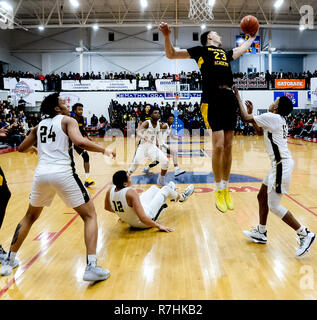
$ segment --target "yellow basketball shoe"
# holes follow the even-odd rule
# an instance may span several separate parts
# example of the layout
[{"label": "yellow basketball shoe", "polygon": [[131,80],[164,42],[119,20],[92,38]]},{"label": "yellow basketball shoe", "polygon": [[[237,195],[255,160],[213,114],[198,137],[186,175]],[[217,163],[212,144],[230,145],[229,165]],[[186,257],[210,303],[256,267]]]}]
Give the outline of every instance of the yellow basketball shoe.
[{"label": "yellow basketball shoe", "polygon": [[89,187],[95,184],[95,180],[94,182],[91,178],[88,177],[85,181],[85,187]]},{"label": "yellow basketball shoe", "polygon": [[230,195],[228,188],[227,188],[223,190],[224,196],[225,201],[228,209],[230,210],[234,210],[234,203]]},{"label": "yellow basketball shoe", "polygon": [[217,189],[215,192],[216,202],[216,206],[218,210],[222,212],[226,212],[227,211],[227,207],[226,202],[224,197],[224,193],[223,190],[221,190]]}]

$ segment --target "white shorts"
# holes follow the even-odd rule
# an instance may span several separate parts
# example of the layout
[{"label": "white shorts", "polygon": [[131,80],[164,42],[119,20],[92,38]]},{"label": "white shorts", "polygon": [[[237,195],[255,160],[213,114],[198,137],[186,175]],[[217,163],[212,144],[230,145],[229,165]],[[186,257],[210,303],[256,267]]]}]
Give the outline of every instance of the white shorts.
[{"label": "white shorts", "polygon": [[144,164],[144,163],[147,157],[150,161],[152,161],[156,160],[160,162],[163,169],[164,170],[168,168],[168,159],[164,153],[158,147],[153,144],[147,143],[140,143],[136,151],[133,161],[133,163],[137,165]]},{"label": "white shorts", "polygon": [[88,202],[90,199],[89,193],[81,181],[76,173],[68,172],[62,172],[43,174],[36,174],[33,181],[32,188],[30,196],[30,204],[35,207],[39,207],[50,206],[56,193],[59,195],[59,196],[69,208],[75,208],[83,204]]},{"label": "white shorts", "polygon": [[140,201],[143,207],[146,214],[149,218],[154,219],[157,213],[157,209],[150,206],[152,201],[155,197],[158,192],[160,192],[160,188],[157,188],[159,187],[153,185],[146,191],[142,193],[140,197]]},{"label": "white shorts", "polygon": [[282,162],[277,165],[275,163],[262,183],[268,187],[268,193],[270,193],[273,189],[277,193],[283,193],[287,194],[289,190],[292,172],[294,167],[294,162],[292,159],[282,160]]}]

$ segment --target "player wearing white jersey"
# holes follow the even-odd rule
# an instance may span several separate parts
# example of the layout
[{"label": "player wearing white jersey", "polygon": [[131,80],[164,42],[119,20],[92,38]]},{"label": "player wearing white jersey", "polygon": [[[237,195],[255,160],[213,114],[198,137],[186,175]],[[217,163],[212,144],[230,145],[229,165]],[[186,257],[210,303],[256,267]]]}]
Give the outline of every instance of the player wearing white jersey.
[{"label": "player wearing white jersey", "polygon": [[34,176],[30,198],[29,207],[26,214],[17,226],[11,244],[7,259],[2,265],[0,273],[5,276],[11,274],[13,262],[16,255],[27,235],[31,227],[40,215],[44,206],[50,206],[56,192],[67,206],[72,208],[80,215],[84,222],[84,235],[87,254],[87,266],[82,280],[90,281],[103,280],[108,278],[110,274],[109,270],[104,270],[97,265],[96,250],[98,229],[97,224],[97,218],[93,202],[90,198],[88,192],[77,175],[75,169],[73,157],[73,150],[72,143],[83,149],[94,152],[98,152],[115,157],[115,152],[107,150],[83,137],[80,132],[77,121],[69,116],[70,114],[68,106],[64,99],[60,98],[58,92],[45,97],[41,105],[41,113],[48,116],[35,127],[19,147],[19,152],[25,152],[37,144],[39,161]]},{"label": "player wearing white jersey", "polygon": [[168,198],[174,201],[185,202],[189,196],[193,194],[194,190],[194,186],[192,184],[188,186],[182,194],[178,194],[175,190],[177,186],[172,182],[160,189],[156,186],[152,186],[139,197],[138,193],[132,187],[131,178],[126,171],[121,170],[116,172],[113,176],[113,186],[107,191],[105,199],[105,210],[116,213],[120,220],[129,224],[130,226],[141,229],[155,227],[162,231],[169,232],[173,231],[173,229],[159,224],[157,221],[162,214],[167,208],[166,200]]},{"label": "player wearing white jersey", "polygon": [[[176,177],[187,172],[184,170],[180,170],[178,166],[178,148],[173,148],[172,144],[170,147],[167,145],[168,139],[169,138],[176,141],[181,139],[173,134],[172,127],[172,125],[174,121],[174,115],[170,114],[167,119],[167,123],[160,124],[162,125],[161,126],[162,136],[161,134],[162,140],[160,144],[161,148],[161,150],[167,155],[171,155],[173,159],[174,169],[174,176]],[[151,172],[149,172],[151,165],[146,167],[145,167],[142,172],[149,173]]]},{"label": "player wearing white jersey", "polygon": [[159,147],[159,143],[161,140],[160,120],[160,109],[156,107],[152,107],[149,113],[151,120],[144,121],[137,131],[137,136],[141,139],[133,159],[132,164],[128,171],[129,176],[136,170],[139,165],[144,163],[147,157],[151,161],[158,160],[161,164],[161,173],[158,178],[157,183],[158,185],[163,186],[165,185],[165,176],[167,172],[168,166],[168,159],[165,154],[161,151]]},{"label": "player wearing white jersey", "polygon": [[252,123],[256,132],[260,135],[264,135],[267,151],[272,163],[271,170],[264,180],[258,195],[259,209],[259,225],[249,231],[242,231],[247,237],[258,243],[267,243],[267,237],[266,224],[269,210],[278,216],[287,224],[297,232],[300,244],[296,251],[296,256],[301,256],[307,253],[315,239],[316,235],[298,222],[288,209],[280,205],[282,195],[288,193],[294,162],[288,148],[287,141],[288,129],[285,117],[286,117],[293,111],[293,105],[290,99],[285,96],[278,98],[269,108],[269,112],[256,116],[252,116],[253,106],[252,101],[246,101],[248,113],[244,108],[237,88],[235,86],[235,93],[238,100],[243,121]]}]

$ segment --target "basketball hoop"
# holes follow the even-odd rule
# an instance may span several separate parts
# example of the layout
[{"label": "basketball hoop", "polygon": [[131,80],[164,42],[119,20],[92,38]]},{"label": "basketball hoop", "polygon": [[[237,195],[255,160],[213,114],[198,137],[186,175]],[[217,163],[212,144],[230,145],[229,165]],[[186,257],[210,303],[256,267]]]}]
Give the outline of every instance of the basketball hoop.
[{"label": "basketball hoop", "polygon": [[190,2],[190,8],[188,16],[188,18],[197,22],[206,22],[212,20],[214,20],[213,9],[213,5],[210,3],[213,1],[207,0],[189,0]]}]

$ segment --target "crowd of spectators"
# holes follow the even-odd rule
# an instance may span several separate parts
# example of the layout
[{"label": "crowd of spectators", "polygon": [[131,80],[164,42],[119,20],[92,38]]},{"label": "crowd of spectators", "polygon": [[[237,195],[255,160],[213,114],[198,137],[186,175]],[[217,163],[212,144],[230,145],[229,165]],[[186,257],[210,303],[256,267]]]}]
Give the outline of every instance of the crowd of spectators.
[{"label": "crowd of spectators", "polygon": [[14,146],[19,146],[31,129],[38,124],[40,120],[39,113],[35,112],[25,112],[23,103],[21,103],[16,107],[12,104],[12,100],[10,96],[8,96],[7,100],[0,101],[0,128],[7,127],[9,133],[7,138],[1,141],[0,148],[3,148],[9,146],[16,147]]},{"label": "crowd of spectators", "polygon": [[312,141],[316,142],[317,138],[317,112],[311,111],[312,112],[303,113],[291,114],[288,118],[289,136],[295,138],[301,138],[305,140]]},{"label": "crowd of spectators", "polygon": [[[128,129],[135,130],[147,103],[145,102],[121,104],[118,101],[112,100],[109,107],[109,122],[103,114],[98,118],[94,113],[87,123],[87,130],[89,134],[103,136],[111,129],[119,129],[125,136]],[[37,125],[41,119],[39,112],[29,112],[25,111],[25,106],[21,98],[17,107],[12,104],[12,100],[9,95],[7,100],[0,101],[0,128],[5,127],[9,128],[9,134],[7,138],[1,141],[0,148],[3,148],[9,145],[13,147],[19,146],[31,129]],[[287,119],[289,130],[289,137],[296,138],[301,138],[305,140],[317,142],[317,111],[311,111],[303,113],[293,113]],[[179,119],[184,123],[184,128],[191,133],[193,129],[200,129],[200,134],[204,133],[205,125],[200,111],[200,107],[198,103],[184,102],[180,101],[177,107]],[[235,135],[256,135],[252,125],[244,123],[241,119],[240,115],[237,115],[238,119],[235,131]],[[161,106],[155,103],[161,110],[161,121],[165,123],[169,114],[174,114],[175,102],[161,102]]]},{"label": "crowd of spectators", "polygon": [[[144,112],[145,106],[148,104],[145,102],[122,104],[122,105],[117,101],[112,100],[109,108],[110,112],[110,124],[111,128],[120,129],[125,135],[127,127],[134,130],[137,126],[140,120],[142,112]],[[203,129],[205,128],[203,119],[201,115],[199,103],[192,104],[191,102],[179,102],[177,107],[178,113],[178,117],[184,124],[184,128],[188,130],[191,133],[193,129]],[[161,102],[161,105],[155,103],[154,106],[160,107],[161,119],[162,122],[166,122],[169,114],[174,114],[175,102],[169,103],[168,101],[167,103]],[[130,121],[135,127],[130,128],[129,125]]]},{"label": "crowd of spectators", "polygon": [[317,70],[315,70],[312,74],[310,71],[300,72],[301,73],[284,72],[282,69],[278,72],[274,72],[270,73],[267,69],[266,73],[262,72],[252,73],[246,74],[248,73],[241,73],[241,72],[233,74],[234,79],[261,79],[265,80],[267,85],[267,89],[274,89],[275,87],[275,80],[278,79],[302,79],[306,80],[306,88],[304,89],[310,89],[310,79],[313,77],[317,77]]},{"label": "crowd of spectators", "polygon": [[[64,80],[96,80],[100,79],[123,80],[137,80],[137,90],[155,90],[155,79],[175,79],[180,81],[180,84],[187,84],[189,90],[201,90],[202,77],[199,71],[186,72],[182,71],[180,74],[176,75],[169,72],[160,74],[160,73],[153,74],[150,72],[147,74],[133,73],[125,71],[119,72],[93,72],[89,73],[87,72],[81,75],[78,73],[73,72],[56,74],[54,73],[44,75],[40,73],[22,72],[11,71],[1,75],[2,78],[7,77],[16,78],[17,80],[21,78],[33,78],[42,81],[43,85],[44,91],[61,91],[61,81]],[[278,72],[244,73],[239,72],[233,74],[234,80],[257,79],[261,79],[265,80],[267,85],[266,88],[271,89],[275,89],[275,79],[306,79],[306,89],[309,89],[310,85],[310,79],[313,77],[317,77],[317,70],[312,73],[309,71],[297,73],[287,72],[281,70]],[[138,86],[141,80],[149,80],[149,87]],[[0,87],[3,88],[3,81],[0,81]]]}]

